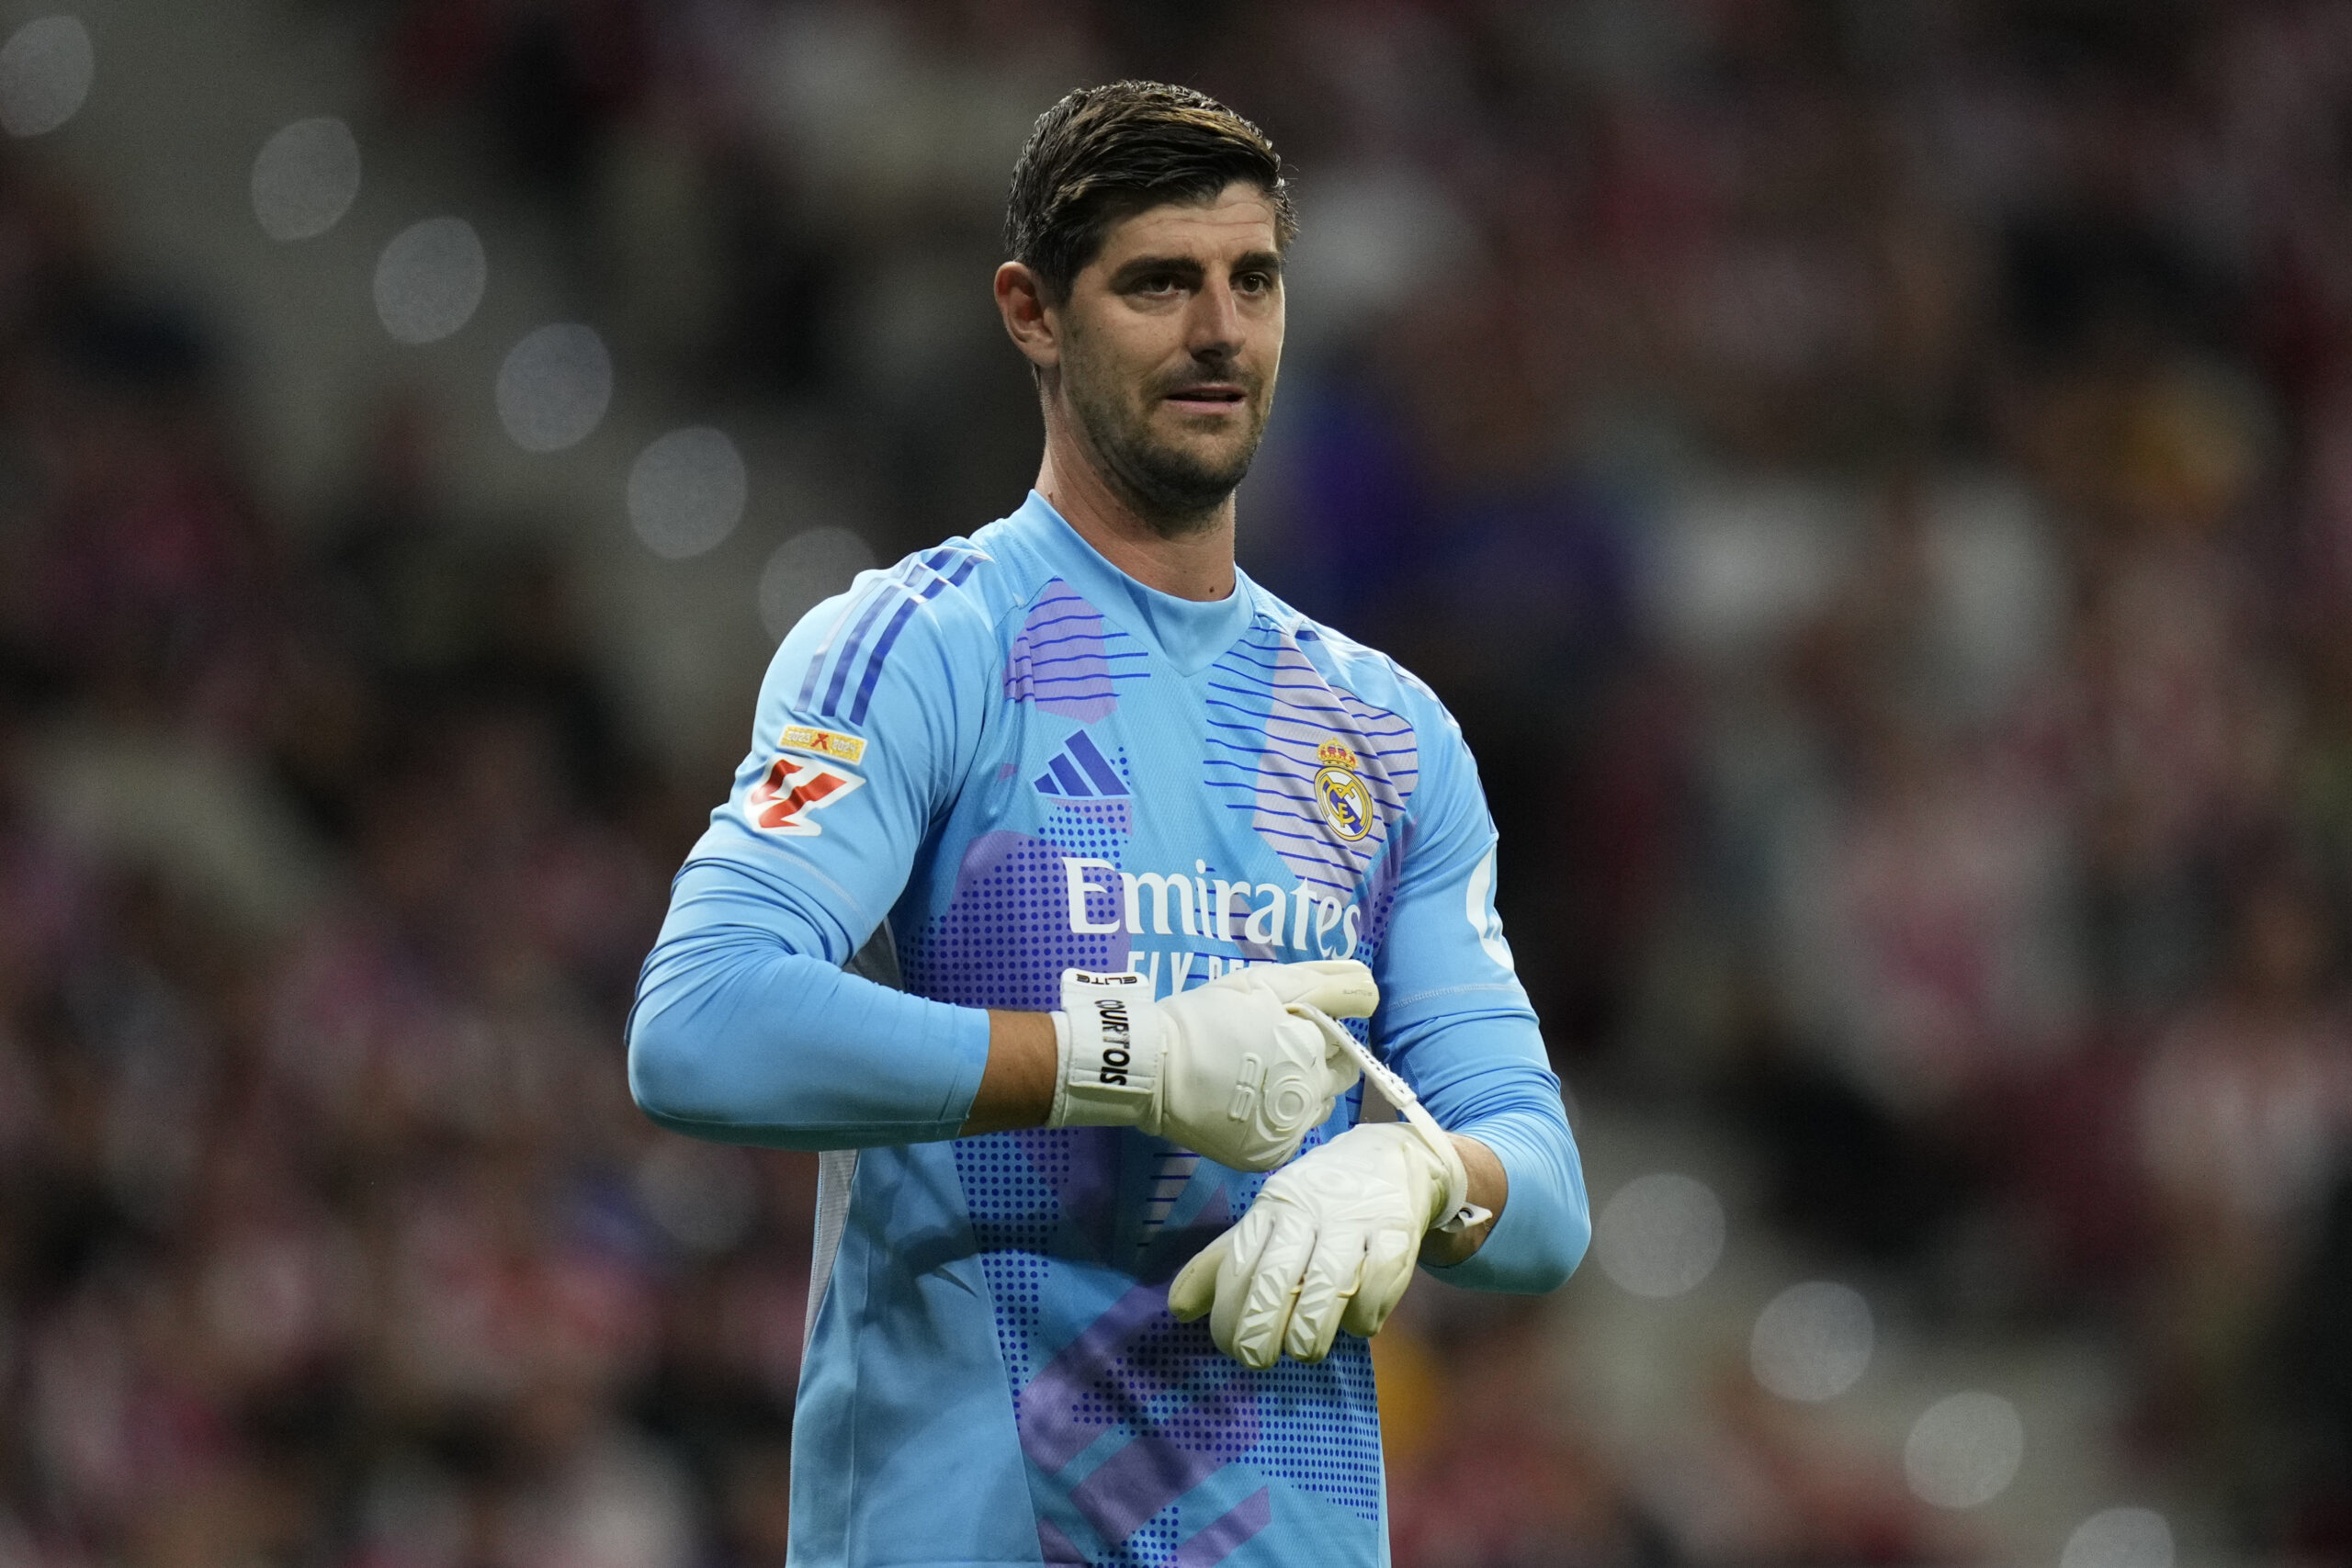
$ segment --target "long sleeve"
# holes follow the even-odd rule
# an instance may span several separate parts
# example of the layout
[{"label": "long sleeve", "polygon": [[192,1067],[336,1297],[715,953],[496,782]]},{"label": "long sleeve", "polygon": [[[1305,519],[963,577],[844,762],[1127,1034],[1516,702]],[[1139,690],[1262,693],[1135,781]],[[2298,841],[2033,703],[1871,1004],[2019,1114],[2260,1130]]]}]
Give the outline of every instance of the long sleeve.
[{"label": "long sleeve", "polygon": [[1441,1125],[1486,1144],[1501,1162],[1510,1186],[1502,1213],[1478,1252],[1456,1266],[1437,1271],[1450,1281],[1471,1289],[1538,1293],[1557,1288],[1577,1266],[1590,1239],[1590,1220],[1578,1155],[1534,1013],[1518,979],[1494,905],[1496,836],[1466,746],[1449,721],[1430,727],[1415,811],[1405,825],[1392,914],[1374,967],[1384,997],[1373,1031],[1374,1043],[1412,1085]]},{"label": "long sleeve", "polygon": [[642,973],[628,1027],[629,1084],[639,1105],[657,1122],[703,1137],[809,1150],[952,1138],[967,1114],[988,1056],[986,1011],[922,999],[841,970],[898,901],[934,815],[960,785],[982,720],[956,699],[987,672],[995,649],[987,626],[942,592],[968,572],[975,552],[944,548],[863,577],[850,592],[812,611],[776,652],[762,689],[753,742],[730,791],[674,883],[669,914]]},{"label": "long sleeve", "polygon": [[735,862],[710,858],[689,863],[674,884],[670,915],[645,968],[629,1030],[631,1093],[650,1118],[673,1130],[724,1141],[815,1150],[927,1141],[955,1136],[967,1114],[986,1061],[989,1026],[985,1010],[922,999],[843,971],[821,953],[808,921],[793,910],[794,893]]},{"label": "long sleeve", "polygon": [[1431,1270],[1453,1284],[1479,1290],[1542,1294],[1556,1288],[1568,1278],[1584,1255],[1590,1237],[1590,1219],[1577,1151],[1565,1113],[1558,1079],[1545,1066],[1526,1060],[1522,1041],[1532,1030],[1532,1020],[1483,1013],[1456,1015],[1436,1030],[1437,1038],[1417,1043],[1427,1059],[1442,1053],[1457,1059],[1458,1066],[1445,1080],[1420,1093],[1431,1113],[1447,1129],[1476,1139],[1493,1150],[1507,1174],[1509,1194],[1501,1214],[1479,1250],[1455,1267]]}]

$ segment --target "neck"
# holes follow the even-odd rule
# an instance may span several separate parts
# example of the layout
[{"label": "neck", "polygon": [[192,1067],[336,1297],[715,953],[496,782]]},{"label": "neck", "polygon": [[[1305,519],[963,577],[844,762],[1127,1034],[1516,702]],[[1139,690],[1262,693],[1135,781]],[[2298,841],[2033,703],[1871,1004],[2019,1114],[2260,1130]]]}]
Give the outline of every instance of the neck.
[{"label": "neck", "polygon": [[1082,452],[1062,420],[1049,420],[1046,450],[1035,488],[1085,540],[1115,567],[1144,585],[1176,597],[1202,603],[1226,599],[1235,589],[1235,503],[1230,493],[1207,516],[1170,537]]}]

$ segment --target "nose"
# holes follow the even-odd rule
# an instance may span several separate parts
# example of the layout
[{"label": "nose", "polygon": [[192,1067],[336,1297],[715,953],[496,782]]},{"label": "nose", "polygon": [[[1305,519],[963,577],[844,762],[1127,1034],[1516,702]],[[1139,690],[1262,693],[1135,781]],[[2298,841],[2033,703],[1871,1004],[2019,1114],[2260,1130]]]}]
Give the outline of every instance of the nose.
[{"label": "nose", "polygon": [[1242,317],[1229,278],[1211,278],[1195,294],[1187,322],[1187,348],[1196,360],[1210,363],[1229,359],[1238,355],[1243,337]]}]

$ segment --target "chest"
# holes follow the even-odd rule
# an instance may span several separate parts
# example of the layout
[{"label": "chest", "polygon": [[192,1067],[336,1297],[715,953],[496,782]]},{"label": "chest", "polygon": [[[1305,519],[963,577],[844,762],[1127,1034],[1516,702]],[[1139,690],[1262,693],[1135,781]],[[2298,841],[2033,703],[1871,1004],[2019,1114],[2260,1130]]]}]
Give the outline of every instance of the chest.
[{"label": "chest", "polygon": [[1244,642],[1207,669],[1183,674],[1121,649],[1117,636],[1076,638],[1064,621],[1026,661],[1016,641],[1000,704],[909,888],[921,907],[902,909],[900,933],[919,990],[969,1005],[1050,1007],[1063,967],[1145,972],[1162,996],[1213,979],[1237,964],[1360,955],[1365,889],[1396,832],[1414,780],[1411,727],[1332,686],[1286,639]]}]

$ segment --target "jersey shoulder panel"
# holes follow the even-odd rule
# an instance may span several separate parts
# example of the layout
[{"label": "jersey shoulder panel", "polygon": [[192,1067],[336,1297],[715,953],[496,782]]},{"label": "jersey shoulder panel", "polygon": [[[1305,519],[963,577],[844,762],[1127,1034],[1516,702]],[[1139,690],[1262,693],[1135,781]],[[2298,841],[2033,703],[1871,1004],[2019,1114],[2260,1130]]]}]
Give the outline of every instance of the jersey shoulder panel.
[{"label": "jersey shoulder panel", "polygon": [[1023,571],[987,548],[985,528],[978,537],[956,537],[909,555],[890,567],[863,573],[848,592],[813,609],[779,650],[779,671],[793,712],[854,729],[865,723],[888,670],[923,649],[962,676],[980,673],[1001,660],[1004,647],[996,628],[1031,596]]},{"label": "jersey shoulder panel", "polygon": [[1392,657],[1295,609],[1260,587],[1261,611],[1299,649],[1329,682],[1363,701],[1399,715],[1422,731],[1431,725],[1458,736],[1460,726],[1432,688]]}]

